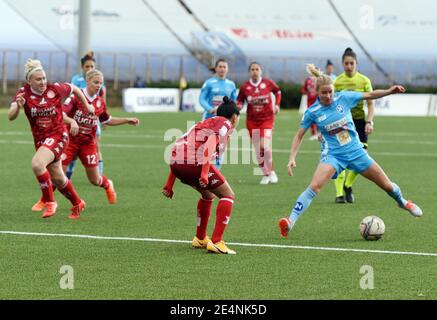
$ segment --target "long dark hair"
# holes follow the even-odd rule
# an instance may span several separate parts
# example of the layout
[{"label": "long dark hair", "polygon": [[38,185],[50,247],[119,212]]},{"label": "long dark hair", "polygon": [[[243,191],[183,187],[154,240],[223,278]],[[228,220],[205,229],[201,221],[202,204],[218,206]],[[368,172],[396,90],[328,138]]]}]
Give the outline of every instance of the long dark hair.
[{"label": "long dark hair", "polygon": [[81,58],[81,66],[83,67],[87,61],[94,61],[92,62],[96,63],[96,61],[94,57],[94,52],[92,51],[87,52],[84,56],[84,57]]},{"label": "long dark hair", "polygon": [[343,63],[346,57],[351,57],[356,61],[358,62],[356,53],[349,47],[347,48],[346,48],[342,56],[342,59]]},{"label": "long dark hair", "polygon": [[226,118],[230,120],[235,113],[238,117],[240,115],[240,111],[236,105],[229,97],[225,96],[224,98],[223,96],[223,103],[218,107],[217,112],[217,116],[221,116]]}]

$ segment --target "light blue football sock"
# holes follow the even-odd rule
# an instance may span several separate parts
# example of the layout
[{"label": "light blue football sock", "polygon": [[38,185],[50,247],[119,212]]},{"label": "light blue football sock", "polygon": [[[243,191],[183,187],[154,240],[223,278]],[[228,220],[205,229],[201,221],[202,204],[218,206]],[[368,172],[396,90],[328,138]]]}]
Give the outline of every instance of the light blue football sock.
[{"label": "light blue football sock", "polygon": [[313,191],[309,186],[299,197],[296,202],[294,207],[289,217],[293,224],[295,224],[299,218],[310,205],[312,201],[317,194],[317,193]]},{"label": "light blue football sock", "polygon": [[400,188],[397,184],[393,183],[392,182],[393,190],[392,192],[388,192],[388,195],[394,199],[399,205],[401,208],[405,208],[405,206],[407,202],[408,201],[403,198],[402,192]]},{"label": "light blue football sock", "polygon": [[99,160],[98,165],[98,170],[100,175],[104,174],[103,173],[103,160]]}]

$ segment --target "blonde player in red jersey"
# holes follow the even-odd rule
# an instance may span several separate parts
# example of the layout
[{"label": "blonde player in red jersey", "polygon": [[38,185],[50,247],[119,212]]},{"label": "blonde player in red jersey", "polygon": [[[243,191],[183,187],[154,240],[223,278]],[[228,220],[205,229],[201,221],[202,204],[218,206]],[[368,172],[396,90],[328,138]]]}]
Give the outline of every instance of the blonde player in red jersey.
[{"label": "blonde player in red jersey", "polygon": [[[79,198],[71,182],[65,175],[62,169],[60,158],[68,143],[68,134],[65,126],[62,105],[67,98],[73,93],[83,104],[90,113],[94,112],[94,107],[88,104],[84,95],[78,88],[68,83],[47,83],[46,75],[40,61],[29,59],[25,66],[27,84],[18,90],[11,104],[8,115],[10,121],[14,120],[18,117],[20,109],[24,109],[32,130],[36,152],[32,159],[32,169],[40,185],[45,206],[42,218],[48,218],[56,214],[57,204],[54,199],[53,184],[73,204],[69,218],[76,219],[85,207],[85,202]],[[77,126],[72,122],[72,132],[77,134]]]},{"label": "blonde player in red jersey", "polygon": [[89,113],[82,103],[76,97],[72,97],[67,106],[67,115],[78,123],[79,127],[79,134],[70,138],[70,142],[65,152],[62,163],[65,172],[71,161],[73,161],[78,156],[85,168],[88,179],[91,184],[105,189],[107,198],[110,204],[115,204],[117,199],[115,190],[112,181],[98,171],[99,157],[98,139],[96,134],[99,122],[103,125],[114,126],[127,124],[137,126],[141,123],[138,118],[126,118],[112,117],[107,111],[105,99],[100,93],[103,85],[104,75],[98,70],[91,70],[86,73],[86,88],[82,90],[86,98],[88,103],[93,105],[95,109],[95,113]]},{"label": "blonde player in red jersey", "polygon": [[[274,81],[262,77],[262,69],[259,63],[253,61],[249,66],[249,73],[250,79],[241,86],[237,99],[240,110],[246,102],[247,104],[247,117],[246,124],[252,142],[254,146],[258,163],[262,170],[264,175],[259,184],[278,183],[278,178],[274,170],[271,145],[275,114],[279,113],[280,108],[281,94],[280,88]],[[276,99],[273,105],[272,97],[272,93]]]},{"label": "blonde player in red jersey", "polygon": [[[196,234],[192,242],[193,248],[205,248],[210,252],[221,254],[237,254],[234,250],[229,249],[222,239],[223,234],[231,216],[234,200],[234,193],[225,178],[215,166],[211,165],[211,161],[217,159],[224,151],[228,139],[234,128],[238,125],[240,112],[235,103],[225,96],[222,104],[218,107],[216,117],[204,120],[197,124],[177,140],[172,150],[170,165],[170,173],[162,191],[163,195],[169,198],[173,198],[173,186],[176,178],[195,189],[201,194],[197,207],[197,214],[198,220]],[[220,199],[216,211],[216,221],[211,240],[206,233],[212,205],[215,195]]]},{"label": "blonde player in red jersey", "polygon": [[[82,91],[88,103],[92,105],[95,109],[94,113],[90,113],[80,100],[73,96],[67,100],[64,106],[64,111],[68,114],[66,115],[79,125],[78,135],[70,136],[70,141],[62,157],[62,164],[64,172],[72,161],[78,157],[85,168],[88,179],[92,185],[98,186],[104,189],[109,203],[115,205],[117,198],[113,182],[98,171],[99,158],[98,139],[96,134],[99,120],[101,124],[112,126],[127,124],[138,126],[140,122],[137,118],[121,118],[111,117],[107,111],[105,99],[99,93],[103,84],[103,74],[98,70],[92,70],[87,72],[86,76],[87,86]],[[40,198],[40,202],[44,201]]]}]

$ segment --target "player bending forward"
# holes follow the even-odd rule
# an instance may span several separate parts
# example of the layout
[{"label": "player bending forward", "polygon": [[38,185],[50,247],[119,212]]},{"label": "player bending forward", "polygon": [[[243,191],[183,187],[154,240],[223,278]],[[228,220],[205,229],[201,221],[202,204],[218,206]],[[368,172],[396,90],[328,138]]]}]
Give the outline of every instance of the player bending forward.
[{"label": "player bending forward", "polygon": [[[239,121],[239,110],[234,102],[230,101],[228,97],[224,97],[223,102],[218,108],[216,117],[207,119],[197,124],[177,140],[172,150],[170,162],[170,173],[162,192],[168,199],[173,197],[173,186],[176,178],[195,189],[201,194],[197,207],[197,224],[196,235],[191,243],[194,248],[205,248],[210,252],[221,254],[237,254],[234,250],[229,249],[222,239],[223,234],[231,216],[234,200],[234,193],[226,180],[216,167],[210,164],[211,160],[216,159],[224,152],[228,138]],[[216,221],[211,240],[206,233],[212,205],[215,195],[220,199],[216,211]]]}]

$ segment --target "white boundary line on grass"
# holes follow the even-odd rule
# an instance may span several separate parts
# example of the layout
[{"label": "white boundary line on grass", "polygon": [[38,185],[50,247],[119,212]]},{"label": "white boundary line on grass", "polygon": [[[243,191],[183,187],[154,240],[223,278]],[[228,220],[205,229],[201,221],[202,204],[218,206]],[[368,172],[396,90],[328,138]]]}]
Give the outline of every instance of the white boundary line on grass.
[{"label": "white boundary line on grass", "polygon": [[[299,249],[308,250],[331,251],[344,252],[367,253],[393,254],[398,255],[430,256],[437,257],[437,253],[406,252],[404,251],[374,250],[363,249],[343,248],[324,247],[312,246],[277,245],[273,244],[262,244],[240,243],[236,243],[228,242],[229,245],[251,247],[269,248],[286,249]],[[34,236],[78,238],[84,239],[107,240],[137,241],[148,242],[177,243],[191,244],[191,241],[183,240],[160,239],[148,238],[120,237],[95,236],[91,235],[63,234],[42,233],[30,232],[4,231],[0,231],[0,234]]]},{"label": "white boundary line on grass", "polygon": [[[400,152],[372,152],[372,155],[377,156],[388,156],[411,157],[426,157],[437,158],[437,153],[418,153],[410,152],[412,153]],[[99,145],[102,147],[114,148],[135,149],[163,149],[167,146],[157,145],[152,145],[122,144],[118,144],[104,143]],[[33,141],[27,140],[11,140],[13,141],[5,140],[0,140],[0,144],[9,144],[30,145],[34,145]],[[300,150],[299,153],[304,154],[320,154],[320,150]],[[278,153],[287,153],[287,154],[291,151],[287,149],[275,149],[274,147],[273,152]],[[252,149],[242,148],[228,148],[228,150],[239,151],[252,151]]]}]

